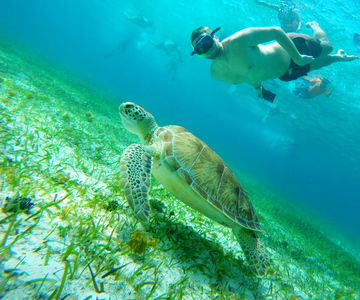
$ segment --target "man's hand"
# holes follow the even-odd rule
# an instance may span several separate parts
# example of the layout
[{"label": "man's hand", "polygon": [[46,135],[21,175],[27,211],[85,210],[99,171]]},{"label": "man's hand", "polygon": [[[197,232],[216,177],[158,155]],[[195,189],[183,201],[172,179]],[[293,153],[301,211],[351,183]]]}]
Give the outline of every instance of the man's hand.
[{"label": "man's hand", "polygon": [[263,91],[262,87],[262,85],[260,88],[256,89],[255,88],[256,94],[259,98],[263,98],[262,89]]},{"label": "man's hand", "polygon": [[258,97],[263,99],[271,103],[273,103],[274,100],[276,96],[277,95],[267,90],[260,84],[259,88],[256,88],[255,86],[255,90]]}]

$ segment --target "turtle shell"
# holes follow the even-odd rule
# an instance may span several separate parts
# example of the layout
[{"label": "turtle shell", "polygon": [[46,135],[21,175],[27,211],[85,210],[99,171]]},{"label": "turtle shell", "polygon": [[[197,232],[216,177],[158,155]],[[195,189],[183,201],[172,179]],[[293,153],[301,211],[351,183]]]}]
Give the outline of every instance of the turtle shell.
[{"label": "turtle shell", "polygon": [[197,200],[206,201],[218,209],[219,213],[223,213],[232,220],[242,226],[249,229],[260,231],[262,230],[259,223],[254,209],[243,188],[238,180],[227,165],[213,150],[183,127],[176,126],[159,127],[155,133],[160,139],[162,143],[161,160],[166,164],[168,168],[172,168],[173,172],[177,172],[199,196]]}]

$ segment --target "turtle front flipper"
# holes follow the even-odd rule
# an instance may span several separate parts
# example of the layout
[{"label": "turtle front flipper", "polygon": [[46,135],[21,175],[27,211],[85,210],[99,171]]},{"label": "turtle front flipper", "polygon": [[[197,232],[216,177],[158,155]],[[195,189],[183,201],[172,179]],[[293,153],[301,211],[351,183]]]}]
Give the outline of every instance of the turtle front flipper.
[{"label": "turtle front flipper", "polygon": [[144,222],[148,221],[150,208],[148,202],[148,192],[150,188],[151,158],[150,154],[147,154],[143,146],[139,144],[133,144],[127,147],[121,157],[120,174],[121,179],[120,183],[129,204],[137,217]]},{"label": "turtle front flipper", "polygon": [[266,271],[270,264],[270,260],[269,255],[264,244],[254,231],[244,228],[240,228],[236,227],[238,228],[233,228],[233,232],[235,235],[241,247],[252,272],[259,278],[260,278],[266,275]]}]

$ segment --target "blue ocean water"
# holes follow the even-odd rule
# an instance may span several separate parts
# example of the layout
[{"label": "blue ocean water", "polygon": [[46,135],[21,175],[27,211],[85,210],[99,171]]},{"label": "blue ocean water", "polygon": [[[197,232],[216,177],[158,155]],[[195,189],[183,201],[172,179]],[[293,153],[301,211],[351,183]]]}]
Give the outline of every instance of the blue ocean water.
[{"label": "blue ocean water", "polygon": [[[153,113],[160,125],[175,124],[184,126],[207,143],[230,165],[257,178],[269,186],[325,218],[360,243],[360,221],[359,217],[360,205],[359,185],[360,179],[360,146],[359,61],[335,64],[313,73],[329,78],[336,88],[329,99],[323,95],[309,100],[300,99],[293,95],[294,82],[286,83],[278,81],[265,82],[265,86],[277,94],[274,106],[256,98],[253,88],[245,84],[234,86],[213,80],[209,73],[210,61],[191,56],[190,34],[194,28],[204,25],[211,28],[222,27],[218,35],[222,39],[243,28],[255,26],[278,26],[277,13],[250,1],[195,1],[117,1],[113,0],[91,1],[2,0],[0,4],[0,30],[31,48],[103,89],[104,93],[115,95],[119,104],[124,101],[133,101]],[[357,1],[309,1],[294,2],[304,22],[316,20],[327,33],[335,50],[342,48],[349,54],[355,54],[352,39],[353,33],[360,31],[359,11],[360,5]],[[169,54],[154,46],[169,39],[177,45],[179,52]],[[129,19],[139,15],[145,17],[152,26],[144,27]],[[304,26],[301,33],[311,34],[310,30]]]}]

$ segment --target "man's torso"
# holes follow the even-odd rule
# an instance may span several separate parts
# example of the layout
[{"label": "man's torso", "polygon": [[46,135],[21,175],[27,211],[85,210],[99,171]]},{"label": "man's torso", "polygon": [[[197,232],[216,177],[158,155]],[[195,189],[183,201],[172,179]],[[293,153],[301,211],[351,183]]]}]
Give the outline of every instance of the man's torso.
[{"label": "man's torso", "polygon": [[274,43],[266,45],[258,45],[253,47],[245,46],[242,44],[240,39],[234,39],[231,37],[221,42],[225,50],[220,56],[213,60],[211,68],[211,75],[214,79],[233,84],[245,83],[255,84],[265,80],[277,78],[284,74],[287,70],[290,64],[290,57],[287,53],[278,43]]}]

